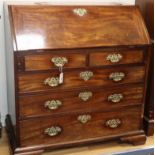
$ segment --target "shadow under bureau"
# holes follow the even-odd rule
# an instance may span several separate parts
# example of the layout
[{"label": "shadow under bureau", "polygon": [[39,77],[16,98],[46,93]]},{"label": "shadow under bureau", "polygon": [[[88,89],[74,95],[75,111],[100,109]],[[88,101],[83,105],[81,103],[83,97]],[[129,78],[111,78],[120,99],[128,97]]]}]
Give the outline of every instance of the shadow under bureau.
[{"label": "shadow under bureau", "polygon": [[9,113],[6,118],[6,126],[13,154],[41,154],[44,150],[73,146],[83,145],[110,140],[116,140],[131,143],[136,145],[145,143],[146,139],[143,129],[143,118],[144,104],[147,85],[146,86],[150,56],[150,39],[141,15],[138,8],[134,6],[62,6],[40,5],[6,5],[5,8],[7,69],[8,93]]}]

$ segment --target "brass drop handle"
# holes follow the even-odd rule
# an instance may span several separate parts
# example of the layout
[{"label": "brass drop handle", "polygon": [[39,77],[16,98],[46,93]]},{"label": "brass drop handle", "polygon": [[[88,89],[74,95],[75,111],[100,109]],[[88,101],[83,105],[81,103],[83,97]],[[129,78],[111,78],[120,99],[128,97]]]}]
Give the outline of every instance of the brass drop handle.
[{"label": "brass drop handle", "polygon": [[118,128],[120,126],[121,122],[121,120],[117,118],[118,119],[113,119],[107,120],[105,124],[106,124],[107,127],[111,128],[115,129],[113,128]]},{"label": "brass drop handle", "polygon": [[93,93],[89,91],[87,92],[88,91],[84,92],[80,92],[79,94],[79,98],[83,101],[88,101],[93,95]]},{"label": "brass drop handle", "polygon": [[59,134],[59,132],[60,134],[62,130],[61,127],[57,126],[53,126],[44,130],[44,134],[49,135],[47,136],[53,137]]},{"label": "brass drop handle", "polygon": [[74,9],[73,10],[74,14],[75,14],[81,17],[85,15],[87,12],[87,10],[83,8],[76,8]]},{"label": "brass drop handle", "polygon": [[59,78],[57,77],[50,77],[44,80],[44,84],[49,86],[52,87],[57,87],[59,84]]},{"label": "brass drop handle", "polygon": [[54,57],[51,59],[51,63],[52,61],[56,67],[63,67],[67,62],[68,64],[68,59],[65,57]]},{"label": "brass drop handle", "polygon": [[88,81],[92,76],[93,78],[93,72],[91,71],[85,71],[80,73],[80,78],[84,80],[84,81]]},{"label": "brass drop handle", "polygon": [[60,71],[59,78],[59,84],[62,84],[64,80],[63,66],[67,63],[68,63],[68,59],[65,57],[53,57],[51,60],[51,62],[53,62],[55,66],[59,68],[59,73]]},{"label": "brass drop handle", "polygon": [[113,82],[118,82],[124,79],[125,77],[125,73],[121,72],[113,72],[115,73],[111,73],[109,76],[109,79],[115,81]]},{"label": "brass drop handle", "polygon": [[87,123],[90,119],[91,121],[91,115],[90,115],[84,114],[86,115],[79,115],[77,119],[80,123],[84,124]]},{"label": "brass drop handle", "polygon": [[120,102],[123,98],[123,95],[121,94],[113,94],[108,96],[108,101],[115,103],[116,103]]},{"label": "brass drop handle", "polygon": [[50,110],[55,110],[59,108],[62,104],[63,103],[59,100],[52,100],[50,101],[46,101],[44,106],[46,107],[44,108],[48,108]]},{"label": "brass drop handle", "polygon": [[109,54],[106,59],[106,60],[111,62],[112,63],[116,63],[120,61],[123,57],[121,54]]}]

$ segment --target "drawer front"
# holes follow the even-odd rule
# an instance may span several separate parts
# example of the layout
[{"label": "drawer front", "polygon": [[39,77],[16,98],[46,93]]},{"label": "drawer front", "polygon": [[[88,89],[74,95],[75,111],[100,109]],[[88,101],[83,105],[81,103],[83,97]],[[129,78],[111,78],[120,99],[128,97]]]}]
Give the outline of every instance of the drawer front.
[{"label": "drawer front", "polygon": [[74,68],[85,67],[86,63],[86,55],[84,54],[31,54],[33,55],[28,55],[24,56],[25,64],[25,71],[42,70],[48,70],[54,68],[58,68],[59,65],[63,65],[64,68]]},{"label": "drawer front", "polygon": [[142,63],[143,61],[143,54],[144,54],[142,50],[135,50],[133,51],[121,51],[115,52],[117,51],[113,52],[108,51],[102,52],[98,52],[90,53],[90,66],[97,66],[112,65],[123,64],[138,63]]},{"label": "drawer front", "polygon": [[59,71],[54,72],[50,73],[35,73],[19,74],[19,80],[18,78],[19,84],[19,92],[35,92],[48,90],[55,89],[53,90],[60,89],[68,89],[80,87],[82,88],[85,87],[108,86],[114,86],[120,84],[131,83],[142,82],[144,81],[145,71],[145,66],[139,66],[135,67],[122,67],[124,68],[116,67],[104,69],[98,69],[80,70],[68,71],[64,71],[64,80],[63,84],[59,84]]},{"label": "drawer front", "polygon": [[75,112],[82,111],[80,112],[99,110],[110,110],[111,108],[115,108],[117,107],[130,105],[141,104],[143,99],[143,87],[141,86],[127,86],[129,87],[123,86],[125,87],[118,87],[111,89],[102,89],[98,90],[86,89],[82,91],[65,92],[55,93],[48,93],[37,95],[32,95],[20,96],[19,99],[19,114],[21,118],[33,116],[41,116],[64,113]]},{"label": "drawer front", "polygon": [[104,136],[114,136],[120,134],[124,134],[129,132],[136,131],[140,130],[141,114],[141,108],[139,107],[131,107],[133,108],[121,109],[119,111],[102,113],[84,113],[73,115],[68,115],[57,117],[52,117],[32,119],[20,121],[19,125],[20,129],[20,138],[21,146],[35,145],[40,144],[51,144],[55,145],[65,143],[72,143],[77,142],[81,140],[87,140],[91,138],[93,138],[92,139],[97,137],[104,138]]}]

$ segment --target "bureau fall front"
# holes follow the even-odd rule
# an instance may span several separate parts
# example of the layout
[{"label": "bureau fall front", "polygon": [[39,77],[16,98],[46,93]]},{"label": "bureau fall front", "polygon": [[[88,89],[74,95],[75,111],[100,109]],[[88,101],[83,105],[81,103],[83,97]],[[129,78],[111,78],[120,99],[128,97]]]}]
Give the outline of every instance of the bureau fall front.
[{"label": "bureau fall front", "polygon": [[116,140],[131,143],[136,145],[145,143],[146,139],[143,129],[143,115],[148,72],[150,57],[150,49],[149,51],[150,40],[143,20],[138,8],[134,6],[62,6],[40,5],[19,5],[6,5],[5,10],[7,61],[8,99],[9,109],[9,113],[6,118],[6,126],[13,154],[19,154],[26,153],[30,155],[40,154],[46,150],[74,146],[83,145],[110,140]]}]

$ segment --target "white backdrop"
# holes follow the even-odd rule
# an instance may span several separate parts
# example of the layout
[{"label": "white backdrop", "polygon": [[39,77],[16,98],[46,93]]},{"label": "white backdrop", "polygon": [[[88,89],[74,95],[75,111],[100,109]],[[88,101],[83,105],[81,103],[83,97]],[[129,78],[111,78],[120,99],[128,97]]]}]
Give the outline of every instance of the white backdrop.
[{"label": "white backdrop", "polygon": [[[3,4],[5,0],[0,0],[0,17],[1,15],[0,24],[0,109],[1,117],[3,125],[4,125],[4,122],[5,116],[7,113],[7,98],[6,91],[7,93],[6,86],[6,76],[5,59],[5,54],[4,31],[4,27],[3,8]],[[135,4],[135,0],[75,0],[45,0],[47,3],[47,1],[53,4],[60,4],[58,3],[65,4],[76,4],[74,3],[83,4],[96,4],[103,5],[105,3],[118,3],[130,5],[134,5]],[[10,0],[9,2],[13,2],[14,1]],[[19,0],[20,2],[25,0]],[[31,0],[27,0],[27,2],[29,1],[33,1]],[[40,1],[38,0],[32,0],[35,1]],[[44,0],[41,1],[44,2]]]}]

